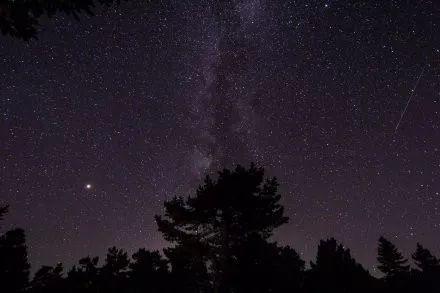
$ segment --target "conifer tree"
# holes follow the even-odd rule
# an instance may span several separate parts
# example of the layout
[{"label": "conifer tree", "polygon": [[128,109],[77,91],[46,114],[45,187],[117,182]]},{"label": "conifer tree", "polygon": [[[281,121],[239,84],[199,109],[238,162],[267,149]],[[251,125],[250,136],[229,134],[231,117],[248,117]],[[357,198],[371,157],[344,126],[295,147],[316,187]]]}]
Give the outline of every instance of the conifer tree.
[{"label": "conifer tree", "polygon": [[408,260],[403,257],[394,244],[389,241],[383,237],[379,237],[378,255],[377,259],[379,263],[378,269],[385,274],[386,277],[394,277],[400,274],[409,272]]},{"label": "conifer tree", "polygon": [[414,261],[416,265],[421,271],[426,272],[432,271],[440,269],[440,261],[434,256],[433,256],[429,250],[425,248],[419,243],[417,243],[417,247],[415,252],[412,254],[412,258]]},{"label": "conifer tree", "polygon": [[168,276],[168,262],[162,257],[158,251],[151,252],[145,249],[139,249],[132,257],[134,262],[130,263],[130,269],[129,273],[131,285],[134,289],[133,292],[150,292],[154,293],[159,292],[164,292],[166,287],[166,279]]},{"label": "conifer tree", "polygon": [[56,293],[62,291],[64,288],[63,267],[61,262],[54,267],[50,266],[43,266],[36,272],[34,277],[31,283],[31,288],[30,293]]},{"label": "conifer tree", "polygon": [[126,252],[121,249],[114,247],[108,248],[108,250],[104,264],[100,271],[100,277],[102,284],[103,290],[107,293],[111,293],[113,292],[118,293],[122,292],[127,285],[127,281],[128,269],[130,261]]},{"label": "conifer tree", "polygon": [[177,244],[176,248],[169,248],[166,252],[169,259],[182,251],[194,256],[193,260],[198,259],[198,264],[204,264],[206,268],[200,268],[201,274],[205,270],[211,272],[211,280],[215,292],[231,292],[231,283],[237,270],[239,252],[244,251],[249,239],[256,237],[266,242],[272,234],[274,229],[287,222],[288,218],[284,216],[283,208],[279,203],[278,184],[276,178],[264,179],[264,170],[252,164],[249,169],[238,165],[233,171],[225,169],[219,173],[217,180],[207,176],[203,185],[199,187],[195,195],[186,198],[176,197],[169,201],[165,202],[165,216],[155,216],[159,229],[167,240]]},{"label": "conifer tree", "polygon": [[311,268],[307,282],[307,289],[313,292],[371,292],[369,285],[371,282],[371,276],[351,255],[350,250],[339,243],[333,238],[325,240],[321,240],[318,246],[318,250],[315,262],[311,262]]},{"label": "conifer tree", "polygon": [[0,0],[0,32],[5,35],[9,35],[16,38],[27,40],[36,36],[40,18],[45,17],[50,17],[60,12],[63,12],[68,15],[72,15],[77,19],[79,19],[79,15],[84,14],[93,15],[93,9],[98,4],[110,5],[119,1],[109,0],[27,0]]},{"label": "conifer tree", "polygon": [[79,266],[74,266],[68,273],[67,280],[69,292],[76,293],[90,293],[99,292],[99,276],[100,270],[98,267],[99,258],[87,256],[79,260]]},{"label": "conifer tree", "polygon": [[418,292],[430,293],[439,292],[440,284],[440,262],[428,249],[424,248],[421,244],[417,243],[416,251],[412,254],[412,258],[415,264],[419,269],[412,271],[412,278],[413,292],[417,291]]},{"label": "conifer tree", "polygon": [[14,229],[7,232],[0,237],[0,283],[2,291],[3,292],[13,293],[24,292],[28,284],[30,264],[28,263],[27,248],[25,242],[25,232],[21,229]]}]

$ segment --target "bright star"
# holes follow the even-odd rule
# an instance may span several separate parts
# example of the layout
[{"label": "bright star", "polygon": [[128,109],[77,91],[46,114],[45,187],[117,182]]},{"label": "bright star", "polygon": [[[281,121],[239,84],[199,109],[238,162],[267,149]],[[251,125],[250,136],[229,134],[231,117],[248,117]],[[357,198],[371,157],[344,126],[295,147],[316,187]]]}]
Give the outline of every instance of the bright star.
[{"label": "bright star", "polygon": [[85,187],[86,189],[90,190],[92,187],[92,185],[90,184],[86,184]]}]

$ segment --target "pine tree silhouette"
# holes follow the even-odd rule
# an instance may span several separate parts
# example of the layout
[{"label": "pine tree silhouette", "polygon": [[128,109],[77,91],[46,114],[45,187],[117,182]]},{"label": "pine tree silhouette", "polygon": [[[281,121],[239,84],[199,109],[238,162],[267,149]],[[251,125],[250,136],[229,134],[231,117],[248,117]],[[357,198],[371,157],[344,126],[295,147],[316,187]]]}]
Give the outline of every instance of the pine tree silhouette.
[{"label": "pine tree silhouette", "polygon": [[378,268],[383,274],[384,272],[385,277],[382,281],[385,289],[389,292],[397,292],[402,293],[407,292],[411,292],[411,286],[409,270],[408,260],[404,258],[395,245],[383,237],[379,237],[378,255],[377,259],[379,263]]},{"label": "pine tree silhouette", "polygon": [[127,287],[128,283],[127,284],[128,269],[130,262],[127,253],[122,250],[115,247],[108,248],[108,251],[106,257],[105,262],[100,272],[100,278],[102,283],[102,287],[105,293],[117,293],[122,292]]},{"label": "pine tree silhouette", "polygon": [[168,262],[162,257],[158,251],[151,252],[145,249],[139,249],[132,257],[134,261],[130,265],[130,270],[129,274],[132,288],[133,288],[133,292],[149,292],[153,293],[162,292],[166,292],[168,273]]},{"label": "pine tree silhouette", "polygon": [[79,15],[84,14],[93,15],[93,9],[96,4],[102,4],[109,5],[119,1],[109,0],[36,0],[16,1],[2,0],[0,3],[0,30],[3,35],[9,35],[16,38],[27,40],[36,36],[40,18],[44,16],[48,16],[50,17],[58,13],[63,12],[68,15],[72,15],[77,19],[79,19]]},{"label": "pine tree silhouette", "polygon": [[270,243],[259,237],[254,238],[249,238],[247,243],[243,245],[241,250],[237,251],[235,271],[232,275],[234,277],[231,281],[232,292],[280,292],[298,292],[301,288],[304,277],[304,267],[305,263],[299,256],[294,249],[287,247],[281,247],[274,243]]},{"label": "pine tree silhouette", "polygon": [[246,249],[249,239],[259,239],[265,242],[271,236],[274,229],[287,222],[288,218],[283,215],[283,207],[279,204],[280,196],[277,192],[278,184],[275,178],[264,180],[264,170],[253,165],[248,169],[238,165],[233,171],[225,169],[219,173],[219,178],[215,181],[208,176],[205,180],[204,185],[199,187],[194,197],[183,198],[177,197],[165,203],[165,216],[155,216],[159,229],[167,240],[176,243],[178,248],[170,248],[165,252],[173,264],[172,258],[183,252],[204,266],[199,271],[202,275],[205,270],[210,272],[214,292],[233,292],[233,281],[238,273],[239,258]]},{"label": "pine tree silhouette", "polygon": [[192,293],[193,292],[212,292],[206,260],[206,252],[194,243],[191,246],[191,242],[187,241],[184,245],[176,245],[173,247],[164,249],[164,252],[168,259],[171,265],[171,272],[170,279],[171,283],[170,292]]},{"label": "pine tree silhouette", "polygon": [[25,244],[25,232],[21,229],[14,229],[7,232],[0,237],[0,281],[1,291],[11,293],[24,292],[28,284],[30,266],[28,262],[27,253],[27,248]]},{"label": "pine tree silhouette", "polygon": [[316,262],[311,262],[311,267],[307,281],[307,289],[311,292],[371,292],[371,285],[372,279],[369,273],[358,263],[352,257],[349,249],[338,243],[334,238],[332,238],[325,240],[321,240],[318,247]]},{"label": "pine tree silhouette", "polygon": [[58,264],[54,267],[50,266],[44,266],[39,269],[36,273],[31,283],[31,288],[30,293],[54,293],[61,292],[65,287],[65,281],[63,277],[63,268],[62,264]]},{"label": "pine tree silhouette", "polygon": [[[29,284],[29,267],[24,231],[20,229],[10,230],[0,237],[0,293],[53,293],[57,292],[78,293],[169,293],[173,292],[188,293],[220,292],[225,293],[282,293],[286,292],[309,293],[407,293],[411,292],[438,293],[440,286],[440,260],[419,243],[411,257],[418,269],[410,269],[408,262],[394,244],[383,237],[379,238],[378,255],[379,269],[385,274],[384,278],[373,278],[351,255],[350,250],[332,238],[320,241],[315,262],[310,262],[310,269],[305,270],[305,264],[296,251],[288,246],[281,246],[270,240],[274,230],[288,220],[283,214],[283,207],[279,204],[280,196],[277,191],[278,185],[275,179],[264,179],[264,170],[251,165],[249,169],[238,166],[232,171],[226,169],[220,172],[217,181],[207,177],[193,197],[176,197],[165,203],[165,216],[155,216],[159,229],[167,240],[172,242],[173,246],[164,249],[166,259],[159,252],[140,249],[132,255],[132,262],[124,250],[112,246],[107,252],[104,264],[100,267],[98,257],[84,257],[63,277],[63,265],[41,267]],[[6,214],[8,207],[0,207],[0,219]]]},{"label": "pine tree silhouette", "polygon": [[68,273],[67,280],[68,288],[69,292],[76,293],[94,293],[100,292],[99,283],[99,270],[98,266],[99,258],[97,257],[92,258],[88,256],[79,260],[79,266],[74,266]]},{"label": "pine tree silhouette", "polygon": [[409,272],[408,260],[403,257],[394,244],[389,241],[383,237],[380,237],[379,240],[378,255],[377,259],[379,263],[378,269],[386,275],[386,277],[393,277],[399,274]]},{"label": "pine tree silhouette", "polygon": [[435,271],[440,269],[440,262],[436,257],[432,255],[430,251],[422,246],[421,244],[417,243],[417,247],[415,252],[412,254],[412,258],[417,267],[423,272]]},{"label": "pine tree silhouette", "polygon": [[412,270],[412,287],[413,291],[423,292],[430,293],[439,292],[440,284],[440,262],[428,249],[424,248],[421,244],[417,243],[416,251],[412,254],[412,258],[419,270]]}]

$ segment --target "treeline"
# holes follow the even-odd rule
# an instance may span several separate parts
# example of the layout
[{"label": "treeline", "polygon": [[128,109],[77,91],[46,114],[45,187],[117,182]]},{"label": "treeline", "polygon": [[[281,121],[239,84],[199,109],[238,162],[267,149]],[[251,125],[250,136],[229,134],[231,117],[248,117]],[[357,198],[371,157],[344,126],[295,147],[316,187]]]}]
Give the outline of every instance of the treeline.
[{"label": "treeline", "polygon": [[0,32],[4,35],[8,35],[15,38],[26,40],[33,38],[36,38],[37,30],[40,25],[40,20],[45,17],[52,17],[61,12],[67,15],[71,15],[78,20],[81,14],[94,15],[93,10],[98,5],[104,5],[108,6],[121,1],[107,0],[24,0],[0,0]]},{"label": "treeline", "polygon": [[[67,271],[59,264],[41,267],[30,280],[29,266],[24,231],[20,229],[10,230],[0,237],[0,292],[54,293],[59,292],[97,293],[179,292],[188,293],[216,292],[220,293],[245,292],[299,292],[310,293],[333,292],[440,292],[440,261],[419,243],[411,257],[415,266],[410,267],[409,262],[393,243],[381,236],[378,242],[377,267],[384,275],[376,279],[351,256],[350,250],[332,238],[320,241],[315,260],[307,267],[296,251],[288,246],[282,246],[270,240],[274,229],[287,222],[283,208],[279,203],[278,184],[275,178],[265,178],[263,169],[252,165],[248,168],[238,166],[233,170],[222,170],[215,181],[209,176],[191,197],[176,197],[164,203],[166,213],[155,217],[159,230],[171,245],[162,252],[140,249],[130,257],[124,250],[113,247],[109,249],[103,262],[96,257],[87,256]],[[7,212],[7,206],[0,209],[0,220]]]}]

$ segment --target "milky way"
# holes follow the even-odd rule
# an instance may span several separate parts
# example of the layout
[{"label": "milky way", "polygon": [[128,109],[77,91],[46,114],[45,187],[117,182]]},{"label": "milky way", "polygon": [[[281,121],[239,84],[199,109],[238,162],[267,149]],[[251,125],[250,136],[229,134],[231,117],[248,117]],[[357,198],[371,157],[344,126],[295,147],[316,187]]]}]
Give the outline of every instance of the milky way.
[{"label": "milky way", "polygon": [[[3,227],[22,226],[27,232],[31,261],[34,267],[63,261],[69,265],[87,254],[102,255],[107,247],[115,245],[131,251],[139,247],[162,248],[166,243],[157,231],[152,216],[162,212],[162,202],[175,195],[189,195],[197,186],[204,175],[224,167],[255,162],[266,167],[267,174],[279,177],[283,202],[290,220],[275,236],[278,241],[293,246],[307,261],[315,256],[318,239],[334,236],[351,249],[354,256],[368,268],[374,269],[377,237],[384,234],[408,254],[418,241],[440,254],[440,171],[439,92],[440,6],[431,1],[220,1],[169,1],[149,3],[130,1],[108,9],[99,9],[94,17],[83,16],[80,22],[62,15],[44,22],[37,39],[27,43],[2,37],[0,44],[0,104],[0,198],[11,205],[11,211]],[[422,68],[426,68],[396,133],[400,116]]]}]

